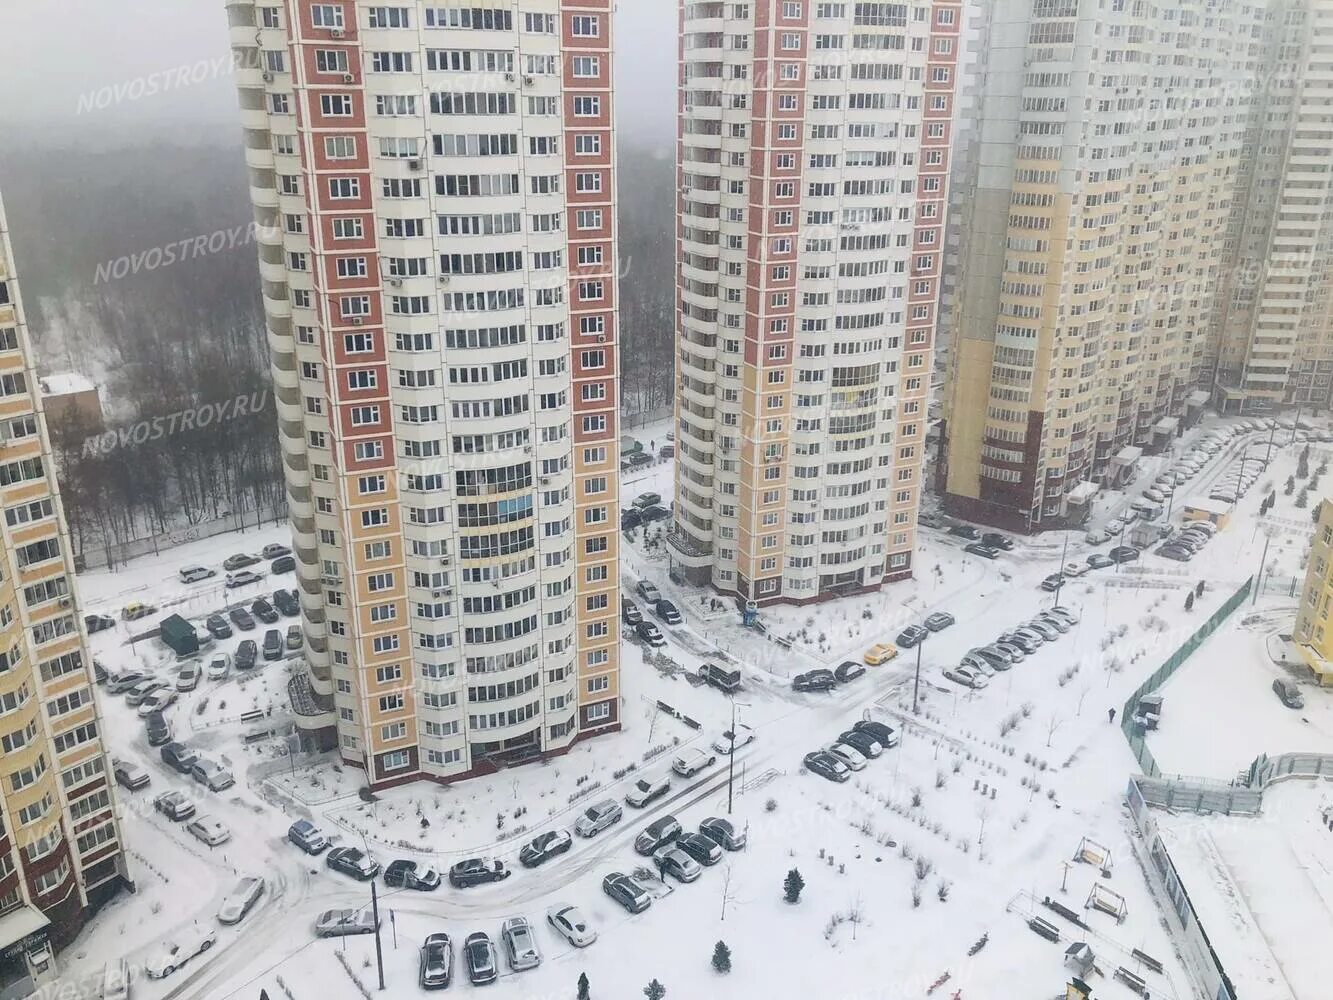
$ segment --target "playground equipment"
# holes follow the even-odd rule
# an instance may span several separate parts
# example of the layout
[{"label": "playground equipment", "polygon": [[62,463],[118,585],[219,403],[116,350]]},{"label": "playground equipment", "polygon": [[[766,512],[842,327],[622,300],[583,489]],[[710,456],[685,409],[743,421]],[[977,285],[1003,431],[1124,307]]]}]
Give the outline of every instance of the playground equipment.
[{"label": "playground equipment", "polygon": [[1085,909],[1094,909],[1112,916],[1120,923],[1124,921],[1129,913],[1124,897],[1100,882],[1094,882],[1085,904]]},{"label": "playground equipment", "polygon": [[1073,857],[1073,861],[1089,864],[1099,869],[1103,877],[1110,878],[1113,861],[1110,848],[1084,835]]}]

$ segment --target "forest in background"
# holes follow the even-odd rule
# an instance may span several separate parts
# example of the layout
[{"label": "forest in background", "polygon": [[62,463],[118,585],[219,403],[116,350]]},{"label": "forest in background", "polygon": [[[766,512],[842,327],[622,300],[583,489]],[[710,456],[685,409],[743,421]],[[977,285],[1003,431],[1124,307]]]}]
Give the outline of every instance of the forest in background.
[{"label": "forest in background", "polygon": [[[110,429],[122,429],[244,397],[265,399],[266,405],[240,418],[105,449],[84,445],[96,430],[73,417],[50,426],[70,528],[78,548],[117,544],[232,512],[271,507],[283,498],[277,441],[254,242],[237,236],[253,220],[239,135],[235,143],[119,145],[41,143],[0,152],[0,180],[40,374],[77,370],[99,383]],[[669,149],[655,153],[622,143],[619,150],[621,286],[622,410],[630,415],[669,407],[673,394],[674,168]],[[184,254],[168,267],[147,251],[222,232],[217,253]],[[138,255],[138,267],[121,259]]]}]

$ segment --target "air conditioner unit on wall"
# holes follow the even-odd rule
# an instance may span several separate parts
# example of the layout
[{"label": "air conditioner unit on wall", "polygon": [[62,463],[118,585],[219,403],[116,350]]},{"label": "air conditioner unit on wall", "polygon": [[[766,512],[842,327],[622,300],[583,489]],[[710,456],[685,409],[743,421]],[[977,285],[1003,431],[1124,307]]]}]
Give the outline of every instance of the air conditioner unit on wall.
[{"label": "air conditioner unit on wall", "polygon": [[343,82],[347,84],[351,84],[355,82],[355,77],[353,73],[348,72],[343,74]]},{"label": "air conditioner unit on wall", "polygon": [[332,28],[330,31],[331,38],[340,39],[345,37],[345,30],[341,28]]}]

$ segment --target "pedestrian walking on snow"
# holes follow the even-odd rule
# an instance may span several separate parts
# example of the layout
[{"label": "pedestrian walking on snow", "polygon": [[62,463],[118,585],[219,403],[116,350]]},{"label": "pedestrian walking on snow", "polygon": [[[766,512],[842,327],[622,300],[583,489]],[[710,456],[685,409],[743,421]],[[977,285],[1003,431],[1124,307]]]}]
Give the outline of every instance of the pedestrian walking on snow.
[{"label": "pedestrian walking on snow", "polygon": [[1116,712],[1116,709],[1112,707],[1113,708],[1108,709],[1108,722],[1113,724]]}]

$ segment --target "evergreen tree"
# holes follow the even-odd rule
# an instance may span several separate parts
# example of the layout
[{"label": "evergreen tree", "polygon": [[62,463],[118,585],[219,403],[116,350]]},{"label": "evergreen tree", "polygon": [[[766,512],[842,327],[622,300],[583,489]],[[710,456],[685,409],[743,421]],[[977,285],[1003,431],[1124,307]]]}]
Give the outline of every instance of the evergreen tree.
[{"label": "evergreen tree", "polygon": [[577,995],[576,1000],[590,1000],[590,992],[589,981],[586,972],[582,972],[579,977],[577,983]]},{"label": "evergreen tree", "polygon": [[715,945],[712,957],[712,964],[715,971],[722,974],[730,973],[731,969],[731,954],[730,950],[724,942],[720,940]]},{"label": "evergreen tree", "polygon": [[647,1000],[662,1000],[666,995],[666,988],[655,978],[644,988],[643,992]]},{"label": "evergreen tree", "polygon": [[798,902],[802,891],[805,885],[804,881],[800,874],[798,869],[793,868],[788,873],[784,881],[784,897],[787,902],[793,904]]},{"label": "evergreen tree", "polygon": [[1186,611],[1192,611],[1195,599],[1193,590],[1187,593],[1184,605]]}]

